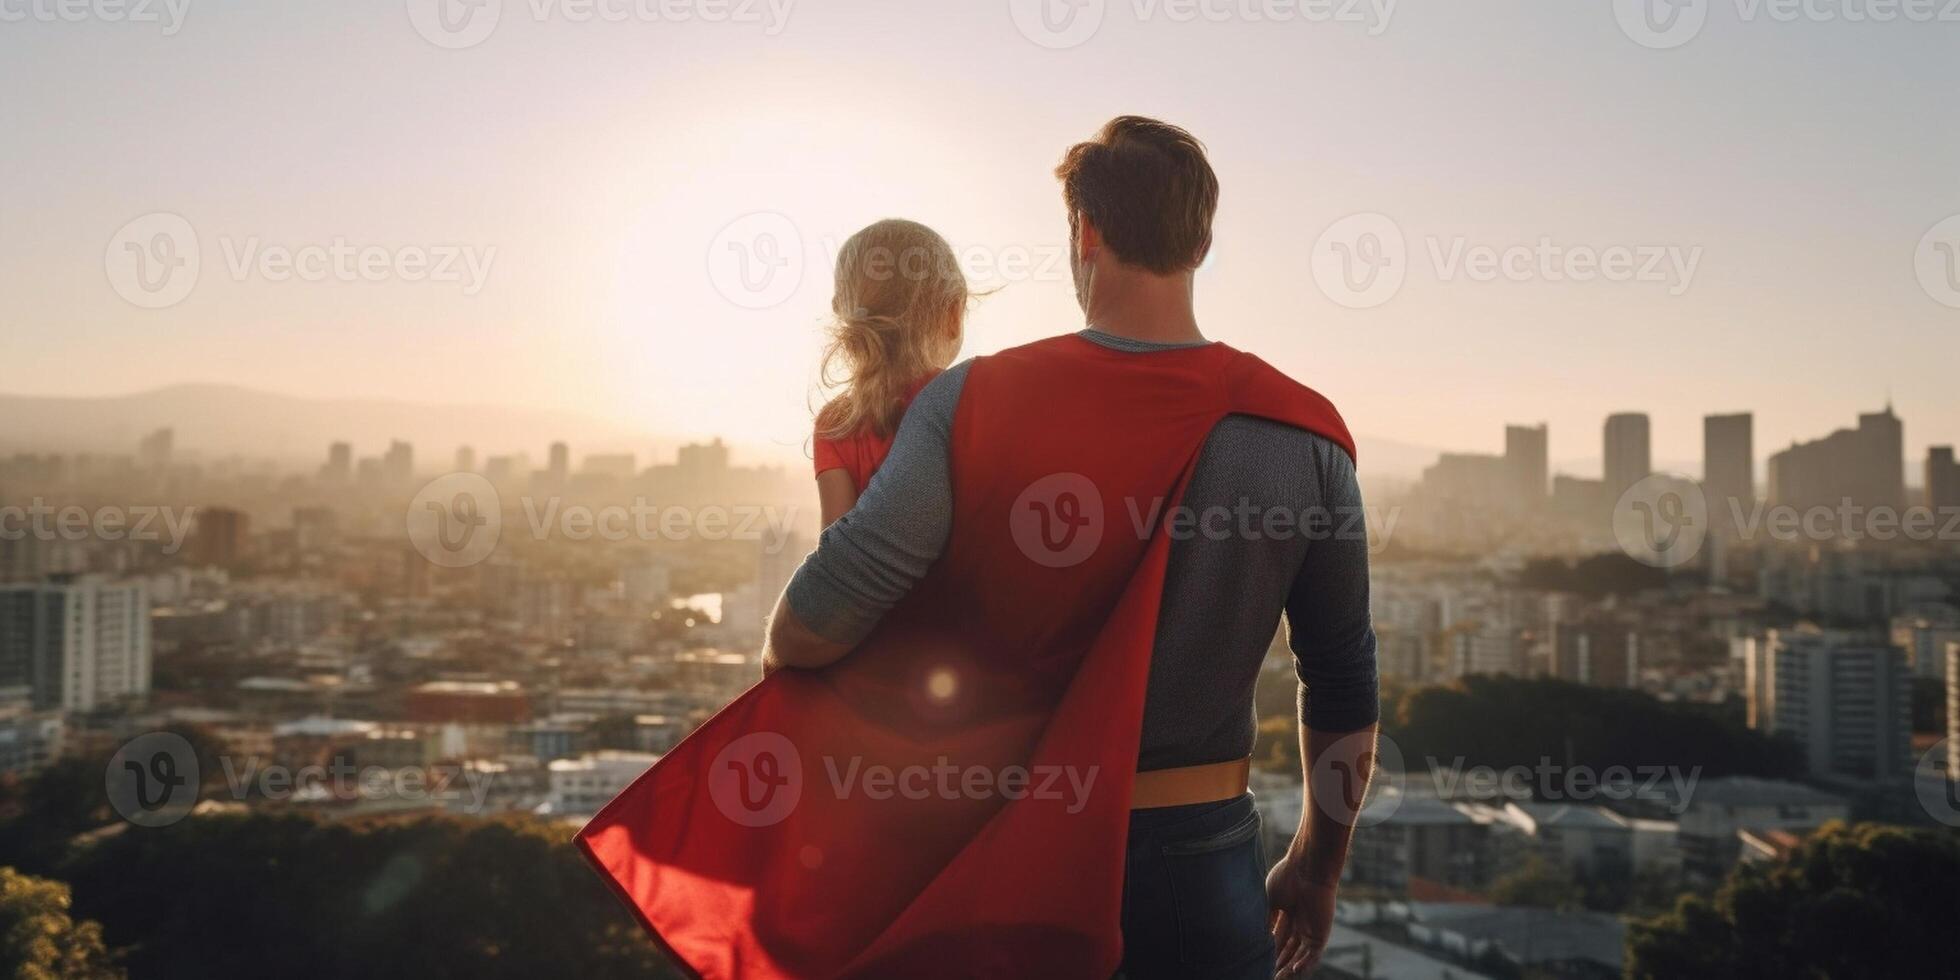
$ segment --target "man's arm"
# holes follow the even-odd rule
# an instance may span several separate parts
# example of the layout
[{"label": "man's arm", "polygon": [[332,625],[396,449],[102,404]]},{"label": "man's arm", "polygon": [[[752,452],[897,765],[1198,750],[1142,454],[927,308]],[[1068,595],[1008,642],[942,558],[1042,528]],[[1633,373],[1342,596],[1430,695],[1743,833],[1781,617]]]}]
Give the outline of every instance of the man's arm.
[{"label": "man's arm", "polygon": [[1320,452],[1321,497],[1326,513],[1292,586],[1286,608],[1290,641],[1300,682],[1300,734],[1303,776],[1302,822],[1284,857],[1272,868],[1267,883],[1280,977],[1310,974],[1324,951],[1331,929],[1338,883],[1347,859],[1355,823],[1372,776],[1379,717],[1379,683],[1375,641],[1369,612],[1368,545],[1358,484],[1351,459],[1328,443]]},{"label": "man's arm", "polygon": [[771,618],[764,653],[765,673],[780,667],[816,668],[837,661],[873,630],[884,614],[915,586],[944,549],[952,521],[949,456],[952,422],[970,360],[947,370],[923,388],[903,418],[888,456],[849,511],[822,531],[817,548],[792,577]]}]

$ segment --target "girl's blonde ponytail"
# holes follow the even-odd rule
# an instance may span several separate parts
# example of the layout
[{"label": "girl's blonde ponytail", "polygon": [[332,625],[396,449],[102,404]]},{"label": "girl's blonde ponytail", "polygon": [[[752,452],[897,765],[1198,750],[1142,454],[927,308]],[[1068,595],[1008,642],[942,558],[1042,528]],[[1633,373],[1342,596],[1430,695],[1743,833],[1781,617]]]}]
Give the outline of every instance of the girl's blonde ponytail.
[{"label": "girl's blonde ponytail", "polygon": [[856,232],[840,249],[836,265],[832,323],[821,367],[823,384],[841,389],[818,415],[818,434],[826,438],[845,438],[865,428],[881,436],[891,436],[903,411],[902,399],[908,386],[932,371],[945,367],[957,352],[968,287],[952,250],[940,235],[920,223],[899,219],[885,219]]}]

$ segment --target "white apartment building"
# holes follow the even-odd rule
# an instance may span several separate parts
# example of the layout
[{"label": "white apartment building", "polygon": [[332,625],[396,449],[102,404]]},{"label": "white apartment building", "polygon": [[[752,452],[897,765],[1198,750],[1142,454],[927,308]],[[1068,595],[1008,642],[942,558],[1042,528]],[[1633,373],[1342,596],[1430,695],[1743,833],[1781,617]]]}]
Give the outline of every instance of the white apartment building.
[{"label": "white apartment building", "polygon": [[86,711],[150,692],[152,673],[148,592],[142,581],[117,582],[100,575],[54,576],[42,582],[0,586],[0,686],[23,685],[30,689],[33,707],[44,710]]}]

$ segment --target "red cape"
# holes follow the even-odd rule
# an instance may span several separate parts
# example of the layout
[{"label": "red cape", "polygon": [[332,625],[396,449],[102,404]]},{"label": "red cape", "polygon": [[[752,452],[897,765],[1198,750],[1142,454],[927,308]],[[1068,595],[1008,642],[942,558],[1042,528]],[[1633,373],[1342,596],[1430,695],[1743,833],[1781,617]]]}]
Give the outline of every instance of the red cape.
[{"label": "red cape", "polygon": [[1352,439],[1331,403],[1255,358],[1220,344],[1134,355],[1065,335],[975,360],[965,383],[949,448],[954,514],[947,548],[925,577],[854,652],[823,671],[779,671],[725,707],[600,812],[577,836],[578,845],[675,958],[705,978],[1111,976],[1121,961],[1120,915],[1126,831],[1147,679],[1168,552],[1164,516],[1179,502],[1205,438],[1226,414],[1256,415],[1325,435],[1353,454]]}]

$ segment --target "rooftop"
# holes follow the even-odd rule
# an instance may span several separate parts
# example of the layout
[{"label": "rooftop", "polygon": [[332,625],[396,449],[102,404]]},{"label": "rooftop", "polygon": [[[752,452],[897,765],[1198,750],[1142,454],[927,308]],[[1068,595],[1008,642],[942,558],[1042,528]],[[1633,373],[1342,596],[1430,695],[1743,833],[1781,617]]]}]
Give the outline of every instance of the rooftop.
[{"label": "rooftop", "polygon": [[1617,971],[1622,965],[1625,925],[1616,916],[1591,912],[1563,912],[1545,909],[1417,902],[1410,904],[1416,919],[1429,926],[1454,932],[1471,940],[1487,940],[1500,944],[1512,957],[1528,965],[1582,960],[1606,965]]}]

